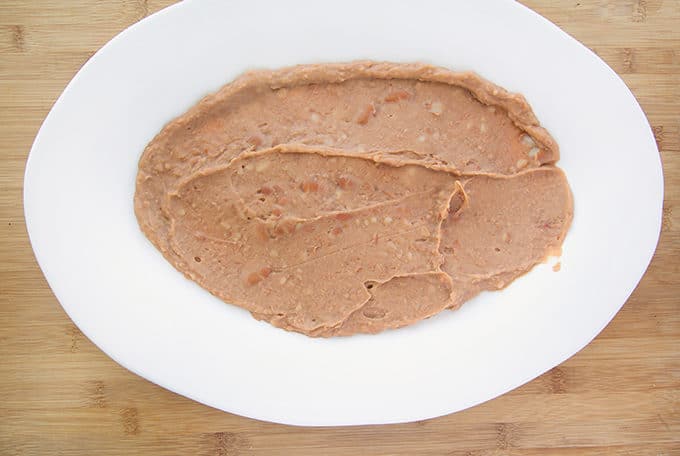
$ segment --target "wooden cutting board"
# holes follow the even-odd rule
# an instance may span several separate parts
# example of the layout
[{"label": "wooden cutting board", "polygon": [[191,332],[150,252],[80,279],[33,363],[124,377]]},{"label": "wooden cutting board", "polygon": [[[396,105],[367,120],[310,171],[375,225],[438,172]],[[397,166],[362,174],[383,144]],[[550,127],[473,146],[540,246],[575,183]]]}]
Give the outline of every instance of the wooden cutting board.
[{"label": "wooden cutting board", "polygon": [[[168,0],[3,0],[0,7],[0,455],[186,454],[197,455],[352,455],[356,454],[493,456],[500,455],[680,455],[680,0],[528,1],[524,2],[596,51],[627,82],[649,117],[662,155],[666,183],[663,228],[658,249],[645,277],[617,317],[588,347],[563,364],[517,390],[469,410],[449,416],[410,424],[340,428],[300,428],[259,422],[217,411],[157,387],[120,367],[89,342],[63,312],[43,278],[29,246],[22,211],[22,178],[26,156],[39,126],[59,94],[81,65],[102,45],[127,26],[172,2]],[[630,207],[631,223],[635,223],[635,207]]]}]

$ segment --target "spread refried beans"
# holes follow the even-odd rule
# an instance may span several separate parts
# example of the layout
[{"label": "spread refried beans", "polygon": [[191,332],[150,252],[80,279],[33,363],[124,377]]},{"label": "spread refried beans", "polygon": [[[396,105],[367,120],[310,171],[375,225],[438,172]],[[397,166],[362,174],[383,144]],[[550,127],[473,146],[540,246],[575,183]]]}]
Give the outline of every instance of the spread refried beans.
[{"label": "spread refried beans", "polygon": [[471,73],[460,73],[424,64],[355,62],[344,64],[320,64],[246,73],[168,124],[146,147],[139,163],[134,206],[141,230],[175,268],[224,301],[247,309],[256,318],[293,332],[323,337],[370,333],[409,325],[448,309],[454,309],[484,290],[499,290],[550,256],[558,255],[573,215],[572,197],[565,174],[555,164],[559,157],[558,145],[536,118],[526,100]]}]

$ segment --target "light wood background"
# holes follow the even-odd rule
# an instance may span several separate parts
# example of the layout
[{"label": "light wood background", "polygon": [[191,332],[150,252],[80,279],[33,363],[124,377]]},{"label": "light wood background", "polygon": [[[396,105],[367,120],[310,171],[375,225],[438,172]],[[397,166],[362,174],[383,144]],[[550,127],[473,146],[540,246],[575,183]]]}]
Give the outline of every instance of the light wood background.
[{"label": "light wood background", "polygon": [[[26,157],[37,130],[58,95],[79,68],[99,47],[128,25],[173,2],[169,0],[1,0],[0,5],[0,455],[186,454],[197,455],[348,455],[352,454],[497,456],[504,455],[628,455],[657,456],[680,455],[680,0],[568,0],[524,2],[593,49],[619,73],[636,95],[651,122],[661,152],[666,183],[663,228],[657,253],[645,277],[621,312],[593,343],[562,365],[509,394],[455,415],[410,424],[343,428],[299,428],[254,421],[215,410],[169,392],[123,369],[92,345],[65,315],[43,278],[29,246],[22,211],[22,178]],[[631,223],[635,223],[635,210],[631,207]]]}]

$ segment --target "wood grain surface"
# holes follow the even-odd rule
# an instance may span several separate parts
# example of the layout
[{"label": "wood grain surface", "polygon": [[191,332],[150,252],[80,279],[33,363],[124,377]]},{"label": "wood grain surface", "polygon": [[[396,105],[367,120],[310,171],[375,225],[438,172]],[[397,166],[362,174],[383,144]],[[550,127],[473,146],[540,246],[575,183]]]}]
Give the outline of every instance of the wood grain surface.
[{"label": "wood grain surface", "polygon": [[[260,422],[217,411],[162,389],[120,367],[89,342],[63,312],[39,270],[29,244],[22,212],[22,179],[26,157],[37,130],[59,94],[81,65],[101,46],[127,26],[173,2],[166,0],[1,0],[0,9],[0,455],[186,454],[195,455],[350,455],[354,454],[495,456],[506,455],[630,455],[657,456],[680,455],[680,0],[568,0],[524,2],[598,53],[627,82],[647,114],[661,151],[666,179],[663,227],[658,250],[643,280],[617,317],[589,346],[563,364],[513,392],[463,412],[431,420],[400,425],[335,428],[301,428]],[[635,223],[635,208],[631,208],[631,223]]]}]

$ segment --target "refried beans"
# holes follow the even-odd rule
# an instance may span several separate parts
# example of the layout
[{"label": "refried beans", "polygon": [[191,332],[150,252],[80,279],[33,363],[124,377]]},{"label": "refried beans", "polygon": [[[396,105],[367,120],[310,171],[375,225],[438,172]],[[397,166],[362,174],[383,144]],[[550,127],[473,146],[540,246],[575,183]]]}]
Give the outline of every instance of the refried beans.
[{"label": "refried beans", "polygon": [[147,146],[139,162],[134,208],[141,230],[175,268],[224,301],[247,309],[256,318],[284,329],[318,337],[373,333],[409,325],[448,309],[454,309],[484,290],[499,290],[552,255],[558,255],[573,215],[572,197],[565,174],[555,164],[560,155],[556,142],[539,123],[525,99],[470,73],[460,73],[424,64],[355,62],[343,64],[317,64],[244,74],[169,123]]}]

